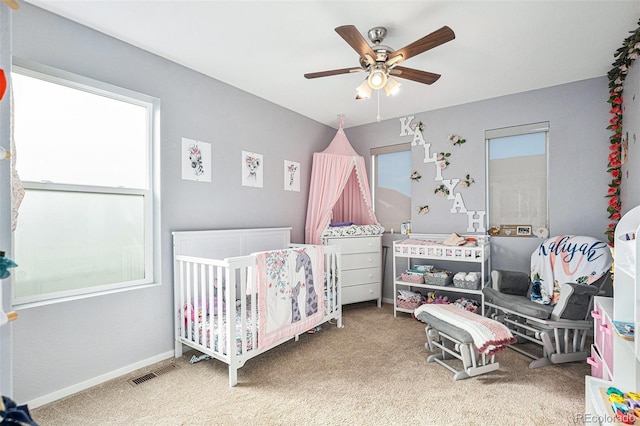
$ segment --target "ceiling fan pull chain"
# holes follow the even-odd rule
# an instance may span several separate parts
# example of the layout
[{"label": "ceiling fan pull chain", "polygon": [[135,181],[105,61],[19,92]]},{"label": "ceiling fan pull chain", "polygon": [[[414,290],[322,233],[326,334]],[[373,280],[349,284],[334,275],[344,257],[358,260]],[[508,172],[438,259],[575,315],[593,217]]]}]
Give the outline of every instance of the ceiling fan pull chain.
[{"label": "ceiling fan pull chain", "polygon": [[381,121],[380,108],[380,92],[378,89],[377,94],[377,106],[378,110],[376,118],[377,122],[379,122]]}]

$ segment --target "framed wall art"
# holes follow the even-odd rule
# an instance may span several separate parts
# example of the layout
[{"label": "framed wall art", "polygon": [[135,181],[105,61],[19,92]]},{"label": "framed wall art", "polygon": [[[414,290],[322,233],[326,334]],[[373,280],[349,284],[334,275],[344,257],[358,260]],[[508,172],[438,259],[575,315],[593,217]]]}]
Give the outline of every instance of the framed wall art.
[{"label": "framed wall art", "polygon": [[204,142],[186,138],[182,138],[182,154],[181,158],[182,164],[182,179],[204,182],[211,182],[211,144]]},{"label": "framed wall art", "polygon": [[264,170],[263,156],[260,154],[242,151],[242,162],[241,166],[242,172],[242,185],[246,186],[256,187],[263,188],[263,168]]},{"label": "framed wall art", "polygon": [[287,160],[284,160],[284,191],[293,191],[300,192],[300,163],[295,162]]}]

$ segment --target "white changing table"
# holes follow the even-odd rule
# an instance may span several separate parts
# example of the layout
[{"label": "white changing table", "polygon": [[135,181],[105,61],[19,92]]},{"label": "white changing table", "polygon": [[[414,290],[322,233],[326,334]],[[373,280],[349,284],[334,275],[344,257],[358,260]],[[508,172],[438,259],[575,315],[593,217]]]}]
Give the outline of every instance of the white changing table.
[{"label": "white changing table", "polygon": [[[478,245],[472,246],[449,246],[442,244],[451,234],[409,234],[406,240],[394,241],[393,246],[394,305],[394,316],[397,316],[397,312],[413,313],[412,309],[398,307],[396,298],[399,289],[407,289],[416,288],[468,294],[474,295],[480,299],[482,314],[484,314],[484,298],[481,290],[489,282],[490,262],[490,246],[489,237],[485,235],[460,235],[466,238],[471,237],[476,239]],[[471,263],[476,271],[480,272],[481,280],[479,288],[475,290],[460,288],[450,285],[444,286],[414,283],[401,280],[400,274],[411,267],[412,261],[417,259],[452,262],[459,264],[461,262]],[[427,244],[411,244],[412,239],[431,243]],[[402,265],[402,269],[398,269],[398,261]],[[456,271],[452,271],[454,275]]]}]

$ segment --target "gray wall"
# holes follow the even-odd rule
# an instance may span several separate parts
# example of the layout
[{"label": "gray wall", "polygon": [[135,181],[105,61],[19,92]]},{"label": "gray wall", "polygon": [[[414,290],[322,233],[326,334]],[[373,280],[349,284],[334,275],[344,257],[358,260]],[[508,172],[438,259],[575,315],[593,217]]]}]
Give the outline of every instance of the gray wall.
[{"label": "gray wall", "polygon": [[[468,188],[456,188],[462,195],[467,210],[486,210],[485,171],[485,130],[548,121],[550,126],[549,157],[549,228],[551,235],[564,234],[576,234],[587,235],[606,240],[604,233],[608,224],[606,208],[608,200],[605,196],[610,178],[607,172],[608,140],[608,92],[606,76],[564,85],[501,97],[427,112],[415,113],[414,123],[422,122],[425,126],[423,133],[425,141],[431,144],[430,152],[451,152],[450,165],[442,171],[444,179],[463,178],[469,173],[476,181]],[[413,147],[412,152],[412,165],[422,176],[419,182],[412,182],[412,233],[466,233],[468,219],[466,214],[450,213],[454,201],[433,194],[440,182],[435,182],[435,165],[423,162],[425,152],[422,147]],[[346,129],[349,140],[358,152],[368,158],[370,148],[412,141],[412,136],[400,136],[400,120],[396,118],[374,124]],[[492,239],[492,268],[529,271],[530,255],[540,240],[536,238],[519,238],[497,237]],[[392,301],[391,255],[389,251],[383,297]],[[454,147],[447,139],[448,134],[456,134],[466,138],[466,144]],[[425,215],[418,215],[417,205],[429,204],[430,212]],[[385,235],[382,243],[391,247],[393,236]],[[380,105],[384,109],[384,98]]]},{"label": "gray wall", "polygon": [[[91,383],[99,378],[170,355],[173,348],[173,304],[171,230],[185,230],[285,226],[293,226],[292,242],[303,242],[312,154],[325,148],[334,136],[335,130],[247,93],[22,2],[20,12],[13,14],[13,47],[15,56],[51,66],[133,90],[161,99],[161,138],[160,157],[161,179],[161,273],[159,286],[21,310],[14,326],[14,399],[25,402]],[[211,143],[213,154],[212,184],[181,180],[181,137],[187,137]],[[241,186],[241,154],[243,150],[264,154],[264,189]],[[283,160],[301,162],[301,192],[283,191]]]}]

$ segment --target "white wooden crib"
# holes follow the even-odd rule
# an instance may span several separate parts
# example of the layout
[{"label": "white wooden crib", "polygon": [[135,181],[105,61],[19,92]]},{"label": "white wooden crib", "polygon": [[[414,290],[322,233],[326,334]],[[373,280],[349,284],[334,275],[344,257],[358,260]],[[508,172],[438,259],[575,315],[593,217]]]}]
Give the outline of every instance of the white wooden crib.
[{"label": "white wooden crib", "polygon": [[[300,250],[319,246],[290,245],[290,228],[263,228],[253,229],[173,232],[174,252],[174,302],[176,315],[175,328],[175,358],[182,357],[184,344],[227,364],[229,373],[229,386],[237,385],[237,370],[243,366],[247,360],[293,338],[297,339],[304,331],[281,337],[265,346],[261,342],[259,320],[263,302],[257,293],[256,276],[257,253],[294,247]],[[324,283],[315,283],[318,296],[324,299],[324,311],[315,316],[313,327],[333,319],[338,327],[342,327],[341,291],[339,277],[341,261],[340,248],[336,246],[320,246],[323,251],[324,277]]]}]

